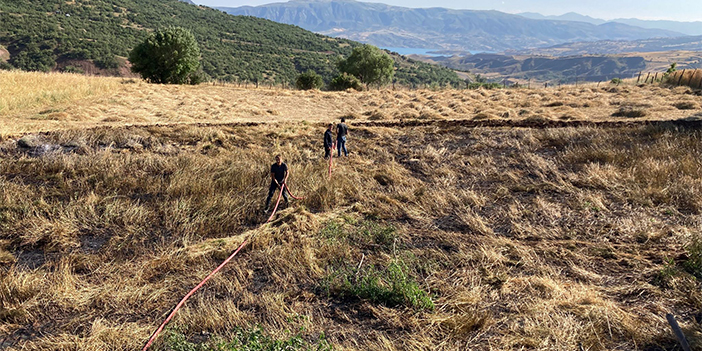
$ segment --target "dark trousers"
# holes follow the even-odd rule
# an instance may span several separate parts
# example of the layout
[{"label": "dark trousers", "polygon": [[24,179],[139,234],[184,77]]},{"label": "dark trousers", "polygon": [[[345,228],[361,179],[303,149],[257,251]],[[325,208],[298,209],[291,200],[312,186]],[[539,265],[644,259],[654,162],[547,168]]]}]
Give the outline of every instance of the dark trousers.
[{"label": "dark trousers", "polygon": [[345,156],[348,156],[348,152],[345,143],[346,145],[346,136],[344,136],[342,137],[337,139],[337,145],[338,153],[338,157],[341,157],[342,149],[343,151]]},{"label": "dark trousers", "polygon": [[326,159],[330,157],[331,156],[332,146],[329,146],[325,145],[325,154],[324,158]]},{"label": "dark trousers", "polygon": [[[275,181],[271,181],[271,184],[270,184],[268,196],[266,200],[266,206],[265,204],[266,209],[268,209],[272,198],[275,192],[275,190],[279,187],[276,183]],[[287,192],[283,192],[283,198],[287,204],[288,200]],[[282,181],[278,182],[282,184]]]}]

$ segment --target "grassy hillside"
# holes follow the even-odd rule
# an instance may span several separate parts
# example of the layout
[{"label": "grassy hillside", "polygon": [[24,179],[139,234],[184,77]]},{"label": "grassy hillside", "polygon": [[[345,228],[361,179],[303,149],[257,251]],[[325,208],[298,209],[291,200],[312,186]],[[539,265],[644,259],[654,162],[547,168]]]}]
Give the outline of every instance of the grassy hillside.
[{"label": "grassy hillside", "polygon": [[[337,73],[335,65],[339,58],[350,53],[352,48],[359,44],[346,40],[326,37],[306,31],[300,28],[251,17],[235,17],[213,9],[195,6],[176,0],[78,0],[74,1],[46,0],[23,2],[0,0],[0,44],[8,49],[12,66],[26,70],[56,70],[116,75],[129,74],[124,64],[130,50],[152,30],[170,25],[186,27],[194,33],[202,52],[202,66],[206,73],[217,79],[277,82],[291,82],[301,72],[312,69],[328,80]],[[396,57],[398,64],[397,80],[402,83],[430,84],[436,82],[457,84],[460,80],[456,74],[444,68],[415,63]]]},{"label": "grassy hillside", "polygon": [[[11,350],[137,350],[180,298],[246,238],[252,243],[181,310],[153,350],[212,350],[261,349],[276,342],[290,350],[320,349],[369,350],[578,350],[674,350],[676,344],[663,315],[674,312],[695,349],[702,346],[698,318],[702,302],[702,239],[697,228],[702,207],[702,135],[699,121],[688,129],[669,124],[634,124],[646,119],[699,116],[702,98],[687,88],[637,87],[633,86],[491,91],[382,91],[351,93],[294,92],[207,86],[190,87],[120,83],[120,79],[92,78],[12,72],[2,74],[0,82],[33,83],[36,90],[56,94],[57,99],[21,99],[33,90],[17,90],[0,98],[9,109],[0,111],[3,128],[23,128],[0,132],[0,348]],[[283,209],[271,224],[261,226],[269,163],[280,152],[291,167],[290,184],[296,194],[306,198]],[[349,113],[351,157],[335,161],[334,177],[329,180],[320,140],[325,123]],[[623,126],[547,128],[546,119],[562,120],[566,113],[578,113],[580,120],[627,121]],[[534,128],[475,128],[469,122],[496,121],[531,121]],[[628,105],[651,112],[646,118],[613,117],[610,112]],[[87,86],[72,95],[58,95],[65,84]],[[238,123],[205,126],[235,113]],[[417,113],[421,125],[412,125],[404,113]],[[530,114],[495,115],[517,108]],[[676,101],[686,101],[692,109],[675,108]],[[29,133],[48,126],[54,131]]]}]

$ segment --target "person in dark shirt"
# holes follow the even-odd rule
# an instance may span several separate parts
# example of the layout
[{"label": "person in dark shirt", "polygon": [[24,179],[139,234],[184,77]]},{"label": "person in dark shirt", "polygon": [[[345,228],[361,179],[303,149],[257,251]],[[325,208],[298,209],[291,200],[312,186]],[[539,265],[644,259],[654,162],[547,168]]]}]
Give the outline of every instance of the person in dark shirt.
[{"label": "person in dark shirt", "polygon": [[282,188],[282,186],[286,179],[289,173],[287,165],[283,163],[280,155],[277,155],[275,158],[276,163],[272,164],[270,172],[271,180],[268,196],[266,200],[265,210],[268,211],[271,200],[274,194],[276,189],[279,188],[283,191],[283,196],[286,204],[288,203],[288,197],[286,193]]},{"label": "person in dark shirt", "polygon": [[337,141],[338,157],[341,157],[342,149],[345,156],[348,156],[348,152],[346,146],[346,142],[348,134],[348,128],[345,122],[345,118],[341,118],[341,123],[337,125]]},{"label": "person in dark shirt", "polygon": [[332,131],[333,125],[331,122],[324,134],[324,142],[325,154],[324,158],[326,159],[330,157],[331,155],[332,150],[333,146],[333,133]]}]

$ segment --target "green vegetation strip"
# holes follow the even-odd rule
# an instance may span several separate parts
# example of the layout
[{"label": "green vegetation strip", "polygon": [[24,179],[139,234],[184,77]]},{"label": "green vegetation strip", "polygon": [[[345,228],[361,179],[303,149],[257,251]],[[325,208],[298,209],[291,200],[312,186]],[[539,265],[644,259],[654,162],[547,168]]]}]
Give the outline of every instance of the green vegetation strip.
[{"label": "green vegetation strip", "polygon": [[[151,31],[172,26],[182,27],[192,32],[202,53],[202,67],[205,73],[214,78],[229,81],[293,84],[300,73],[311,70],[319,74],[328,82],[339,73],[335,64],[361,44],[349,40],[326,37],[292,26],[252,17],[229,15],[217,10],[188,4],[177,0],[104,0],[80,1],[39,0],[30,2],[0,1],[0,44],[6,47],[11,55],[9,62],[2,65],[0,69],[13,67],[33,71],[46,71],[57,69],[73,72],[84,71],[79,66],[81,62],[92,62],[98,68],[117,74],[132,48],[145,39]],[[398,84],[417,85],[423,84],[452,85],[462,84],[462,80],[452,70],[395,56],[396,80]]]}]

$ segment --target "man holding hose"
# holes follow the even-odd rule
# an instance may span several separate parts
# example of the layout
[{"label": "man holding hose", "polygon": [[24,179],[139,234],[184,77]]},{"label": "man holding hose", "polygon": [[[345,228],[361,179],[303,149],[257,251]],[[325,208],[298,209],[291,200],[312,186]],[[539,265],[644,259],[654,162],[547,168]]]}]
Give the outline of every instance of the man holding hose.
[{"label": "man holding hose", "polygon": [[327,129],[324,134],[324,142],[325,154],[324,158],[327,159],[331,156],[332,150],[334,146],[333,141],[333,131],[332,133],[333,124],[329,123]]},{"label": "man holding hose", "polygon": [[275,158],[276,163],[272,164],[270,172],[271,179],[271,183],[269,188],[269,192],[268,196],[266,200],[265,210],[267,213],[272,198],[277,188],[281,189],[286,205],[288,204],[288,197],[286,193],[282,187],[289,173],[288,166],[284,163],[282,161],[281,155],[277,155]]}]

